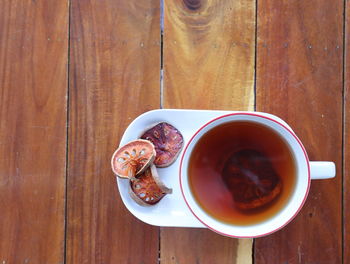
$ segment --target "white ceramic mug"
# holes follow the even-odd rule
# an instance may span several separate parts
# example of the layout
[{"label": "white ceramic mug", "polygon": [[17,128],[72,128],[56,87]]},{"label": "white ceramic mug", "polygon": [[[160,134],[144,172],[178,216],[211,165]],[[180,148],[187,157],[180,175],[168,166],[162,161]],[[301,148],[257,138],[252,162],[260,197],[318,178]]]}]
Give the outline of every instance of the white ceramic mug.
[{"label": "white ceramic mug", "polygon": [[[245,237],[258,237],[270,234],[280,229],[290,222],[295,217],[302,207],[307,197],[309,191],[311,179],[325,179],[335,177],[335,164],[332,162],[310,162],[304,147],[301,142],[292,130],[284,121],[277,117],[270,114],[255,112],[238,112],[215,118],[204,125],[195,133],[186,146],[181,159],[180,168],[180,185],[183,196],[189,208],[198,220],[210,229],[220,234],[227,236],[240,238]],[[211,129],[219,125],[229,122],[234,122],[236,121],[246,121],[258,123],[268,127],[280,135],[288,145],[295,159],[296,171],[296,180],[295,189],[292,193],[290,199],[278,213],[268,219],[256,224],[242,226],[226,223],[216,219],[205,212],[198,203],[193,194],[189,183],[188,172],[189,161],[194,147],[200,138]]]}]

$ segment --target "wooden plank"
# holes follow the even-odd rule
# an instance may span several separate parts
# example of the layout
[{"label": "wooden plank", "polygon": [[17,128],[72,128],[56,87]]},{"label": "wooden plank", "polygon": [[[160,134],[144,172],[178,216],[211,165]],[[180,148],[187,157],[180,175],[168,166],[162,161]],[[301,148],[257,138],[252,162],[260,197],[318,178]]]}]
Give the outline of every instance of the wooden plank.
[{"label": "wooden plank", "polygon": [[328,180],[313,181],[308,199],[304,207],[297,217],[284,229],[270,236],[256,240],[255,247],[255,263],[342,263],[342,210],[341,206],[342,192],[342,165],[341,161],[342,135],[342,82],[343,2],[339,0],[330,2],[326,0],[294,1],[264,0],[259,2],[258,8],[257,55],[257,110],[268,112],[279,116],[289,123],[304,144],[308,152],[310,160],[330,160],[335,162],[337,167],[337,178]]},{"label": "wooden plank", "polygon": [[211,231],[205,229],[175,228],[161,228],[161,263],[168,263],[172,264],[183,263],[228,263],[247,264],[252,263],[252,239],[235,239],[221,236]]},{"label": "wooden plank", "polygon": [[[164,45],[164,107],[169,108],[211,109],[248,110],[254,110],[254,61],[255,29],[255,1],[220,1],[216,0],[206,1],[189,1],[165,1]],[[252,240],[239,240],[223,237],[205,229],[199,229],[161,228],[161,263],[251,263]]]},{"label": "wooden plank", "polygon": [[0,8],[0,143],[0,206],[1,210],[0,227],[0,263],[64,263],[64,236],[66,145],[66,108],[68,45],[68,5],[66,1],[47,2],[43,0],[35,1],[1,1]]},{"label": "wooden plank", "polygon": [[110,165],[110,159],[127,125],[138,115],[148,110],[159,107],[160,38],[159,23],[159,1],[87,0],[71,0],[71,43],[69,145],[68,204],[67,263],[156,263],[158,259],[158,244],[159,229],[142,223],[129,213],[120,199]]},{"label": "wooden plank", "polygon": [[345,57],[345,69],[344,67],[345,72],[344,77],[345,77],[344,98],[344,107],[343,111],[344,117],[344,121],[343,158],[343,174],[344,172],[343,201],[343,230],[344,238],[343,242],[344,256],[343,263],[350,263],[350,52],[350,7],[348,1],[346,1],[346,14],[344,23],[345,23]]},{"label": "wooden plank", "polygon": [[183,0],[185,1],[165,1],[164,46],[164,106],[174,108],[211,109],[254,110],[254,74],[255,30],[255,0],[246,1],[240,0],[221,1],[217,0],[199,1]]}]

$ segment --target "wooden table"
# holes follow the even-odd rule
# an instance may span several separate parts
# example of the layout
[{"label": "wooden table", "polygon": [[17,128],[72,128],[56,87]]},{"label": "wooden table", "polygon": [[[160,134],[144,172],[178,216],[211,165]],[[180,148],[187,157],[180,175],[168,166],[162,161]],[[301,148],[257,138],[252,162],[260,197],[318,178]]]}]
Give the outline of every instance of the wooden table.
[{"label": "wooden table", "polygon": [[[350,82],[350,41],[350,8],[347,1],[333,0],[284,1],[278,0],[166,0],[162,11],[159,0],[79,0],[57,1],[33,0],[3,0],[0,7],[0,264],[27,264],[89,263],[108,264],[131,263],[191,264],[262,263],[350,263]],[[156,108],[179,108],[265,111],[280,116],[290,124],[304,143],[312,160],[333,160],[337,166],[336,179],[313,182],[308,200],[298,217],[283,230],[269,236],[253,240],[240,240],[223,237],[205,229],[159,228],[142,223],[130,214],[121,202],[110,167],[110,157],[127,125],[139,114]],[[164,13],[164,29],[159,24]]]}]

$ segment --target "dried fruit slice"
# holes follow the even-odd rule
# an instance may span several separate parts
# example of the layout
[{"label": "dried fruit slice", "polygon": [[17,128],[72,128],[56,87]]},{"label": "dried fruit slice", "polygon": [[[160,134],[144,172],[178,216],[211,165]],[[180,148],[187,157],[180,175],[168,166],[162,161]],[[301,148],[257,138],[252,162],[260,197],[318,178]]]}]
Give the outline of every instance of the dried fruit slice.
[{"label": "dried fruit slice", "polygon": [[154,144],[156,152],[156,157],[153,163],[158,167],[166,167],[170,165],[175,161],[181,150],[183,146],[183,137],[181,133],[173,126],[165,122],[163,122],[156,125],[145,132],[140,138],[148,140]]},{"label": "dried fruit slice", "polygon": [[114,153],[112,157],[111,163],[113,172],[118,176],[124,178],[134,178],[138,174],[142,173],[153,161],[156,154],[154,146],[150,141],[146,140],[138,139],[139,140],[132,141],[121,147],[117,149]]},{"label": "dried fruit slice", "polygon": [[265,155],[257,151],[249,149],[244,149],[233,154],[226,162],[223,169],[222,177],[226,185],[231,192],[236,206],[242,210],[248,210],[260,208],[271,203],[273,201],[278,197],[282,190],[282,181],[269,160]]},{"label": "dried fruit slice", "polygon": [[143,172],[138,178],[130,180],[130,187],[129,192],[132,198],[139,204],[143,206],[148,206],[153,205],[157,203],[167,194],[172,193],[172,189],[167,188],[160,180],[155,166],[153,164]]}]

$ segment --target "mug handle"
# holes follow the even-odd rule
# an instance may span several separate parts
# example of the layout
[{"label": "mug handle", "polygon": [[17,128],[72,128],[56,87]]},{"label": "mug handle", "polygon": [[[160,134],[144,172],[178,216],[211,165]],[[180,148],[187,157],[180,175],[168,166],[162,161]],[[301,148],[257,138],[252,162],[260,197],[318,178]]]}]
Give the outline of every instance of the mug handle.
[{"label": "mug handle", "polygon": [[334,162],[320,161],[310,161],[310,169],[311,179],[323,179],[334,178],[335,176],[336,171]]}]

